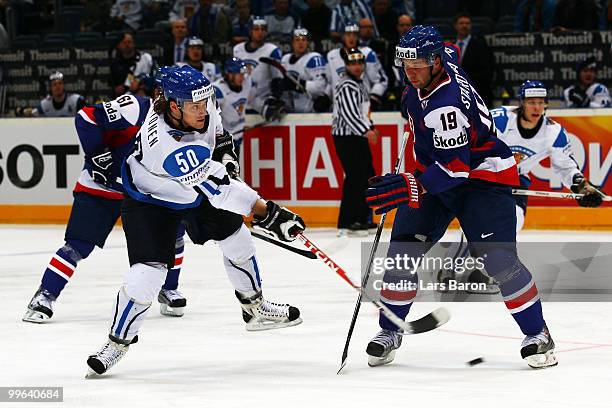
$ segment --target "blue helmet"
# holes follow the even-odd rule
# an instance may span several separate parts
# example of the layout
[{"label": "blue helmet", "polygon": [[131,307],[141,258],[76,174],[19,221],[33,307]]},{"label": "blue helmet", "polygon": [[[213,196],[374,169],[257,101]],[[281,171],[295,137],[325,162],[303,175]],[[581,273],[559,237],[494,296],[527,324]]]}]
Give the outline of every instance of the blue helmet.
[{"label": "blue helmet", "polygon": [[204,46],[204,43],[202,39],[196,36],[192,36],[188,38],[187,43],[187,47],[197,46],[202,47]]},{"label": "blue helmet", "polygon": [[154,74],[154,76],[155,86],[161,88],[162,86],[162,81],[165,76],[167,76],[170,71],[170,70],[174,68],[173,66],[162,66],[158,68]]},{"label": "blue helmet", "polygon": [[519,98],[521,102],[526,98],[533,98],[531,97],[543,98],[548,102],[547,91],[546,87],[543,82],[539,81],[525,80],[521,85],[519,89]]},{"label": "blue helmet", "polygon": [[597,70],[597,61],[595,57],[591,56],[584,59],[580,60],[576,66],[576,71],[578,75],[583,69],[588,68],[593,70]]},{"label": "blue helmet", "polygon": [[169,101],[172,100],[176,101],[182,107],[184,102],[198,102],[209,98],[214,95],[214,89],[209,80],[202,73],[187,65],[180,67],[172,67],[162,79],[162,86],[165,99]]},{"label": "blue helmet", "polygon": [[359,26],[356,22],[352,21],[348,21],[344,26],[343,32],[346,33],[359,33]]},{"label": "blue helmet", "polygon": [[243,73],[243,74],[248,72],[248,67],[244,61],[236,57],[232,57],[225,60],[224,65],[224,73],[232,73],[236,74],[239,73]]},{"label": "blue helmet", "polygon": [[403,66],[403,59],[425,59],[429,65],[433,65],[436,55],[444,55],[444,42],[442,37],[438,31],[432,26],[427,26],[417,25],[412,28],[401,37],[396,47],[395,66]]},{"label": "blue helmet", "polygon": [[153,90],[156,85],[156,80],[151,75],[147,74],[139,74],[137,77],[139,81],[139,88],[140,88],[144,91],[146,95],[152,95]]}]

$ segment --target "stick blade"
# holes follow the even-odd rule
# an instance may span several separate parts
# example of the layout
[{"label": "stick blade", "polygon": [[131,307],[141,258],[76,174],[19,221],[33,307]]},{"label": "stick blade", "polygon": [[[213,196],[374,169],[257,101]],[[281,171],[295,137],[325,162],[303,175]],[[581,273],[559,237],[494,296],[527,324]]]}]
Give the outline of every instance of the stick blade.
[{"label": "stick blade", "polygon": [[435,329],[447,323],[450,319],[450,315],[449,311],[445,308],[439,308],[426,315],[414,321],[407,322],[410,328],[410,334],[417,334],[427,332]]}]

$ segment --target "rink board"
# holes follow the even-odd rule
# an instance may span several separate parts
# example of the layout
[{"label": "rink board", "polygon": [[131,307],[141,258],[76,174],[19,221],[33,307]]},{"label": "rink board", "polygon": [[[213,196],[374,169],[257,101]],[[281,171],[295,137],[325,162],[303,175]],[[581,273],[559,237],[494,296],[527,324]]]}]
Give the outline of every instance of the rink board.
[{"label": "rink board", "polygon": [[[243,178],[265,198],[272,199],[300,212],[310,226],[335,226],[342,189],[343,171],[336,155],[331,132],[331,114],[307,114],[302,115],[288,115],[283,122],[249,131],[245,136],[241,158]],[[65,223],[69,214],[74,184],[82,168],[83,156],[72,120],[67,118],[51,119],[0,119],[0,223]],[[612,166],[612,109],[550,110],[548,114],[567,128],[576,160],[583,171],[597,185],[602,185],[605,192],[609,190],[609,177]],[[612,229],[612,205],[596,209],[579,209],[573,200],[531,198],[526,224],[527,228],[554,228]],[[381,133],[381,140],[371,146],[376,174],[383,174],[392,171],[401,143],[406,122],[396,113],[376,113],[371,116]],[[559,177],[551,172],[549,160],[544,160],[534,170],[532,189],[558,191],[562,189]],[[261,118],[256,116],[249,118],[249,123],[257,123]],[[409,153],[406,157],[408,167],[414,156]]]}]

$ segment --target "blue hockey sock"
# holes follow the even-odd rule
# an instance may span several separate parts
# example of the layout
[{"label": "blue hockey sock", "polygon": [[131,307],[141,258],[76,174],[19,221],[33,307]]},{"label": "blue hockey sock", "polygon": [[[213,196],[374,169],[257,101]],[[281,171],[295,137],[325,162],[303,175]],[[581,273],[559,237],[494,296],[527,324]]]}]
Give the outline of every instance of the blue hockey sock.
[{"label": "blue hockey sock", "polygon": [[42,279],[41,286],[56,298],[60,295],[65,286],[74,273],[77,265],[79,261],[87,257],[93,250],[94,244],[73,240],[67,240],[64,246],[59,249],[51,259],[44,272]]}]

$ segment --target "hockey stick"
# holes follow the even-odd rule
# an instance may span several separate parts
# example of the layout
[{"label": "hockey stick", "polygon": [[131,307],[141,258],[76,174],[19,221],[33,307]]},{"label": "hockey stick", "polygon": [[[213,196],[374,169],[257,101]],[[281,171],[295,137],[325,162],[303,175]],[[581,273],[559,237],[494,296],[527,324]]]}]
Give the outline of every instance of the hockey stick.
[{"label": "hockey stick", "polygon": [[311,259],[317,259],[317,256],[310,251],[299,249],[284,243],[276,240],[265,235],[259,234],[251,230],[251,235],[254,237],[280,247],[289,251],[305,257]]},{"label": "hockey stick", "polygon": [[233,134],[233,135],[237,135],[238,134],[243,133],[248,130],[256,129],[257,128],[264,127],[270,123],[271,122],[264,121],[263,122],[259,122],[249,127],[245,127],[242,129],[234,133]]},{"label": "hockey stick", "polygon": [[[517,189],[513,189],[512,192],[513,195],[528,196],[532,196],[552,198],[573,199],[578,199],[583,198],[584,194],[570,193],[563,192],[541,191],[531,190]],[[603,201],[612,201],[612,196],[605,195],[601,196]]]},{"label": "hockey stick", "polygon": [[365,297],[369,301],[376,306],[379,311],[392,322],[404,331],[404,334],[417,334],[430,331],[444,324],[449,321],[450,316],[446,309],[439,308],[415,321],[405,321],[399,317],[380,301],[370,298],[365,292],[364,288],[356,285],[348,276],[345,270],[336,263],[330,258],[302,233],[296,235],[309,250],[313,254],[327,266],[339,275],[342,279],[359,292],[359,298]]},{"label": "hockey stick", "polygon": [[[345,367],[347,359],[349,346],[360,309],[361,301],[363,292],[360,291],[349,328],[343,351],[340,369],[339,367],[338,374]],[[376,233],[361,286],[364,287],[367,283],[377,247],[380,240],[387,214],[385,212],[381,218]],[[402,143],[397,159],[394,171],[396,175],[399,171],[403,162],[404,156],[409,134],[404,131]]]},{"label": "hockey stick", "polygon": [[295,84],[296,87],[303,93],[308,96],[311,96],[306,89],[297,79],[292,76],[288,74],[286,68],[277,60],[267,57],[260,57],[259,60],[261,62],[272,66],[278,69],[283,76],[283,77],[288,79]]}]

